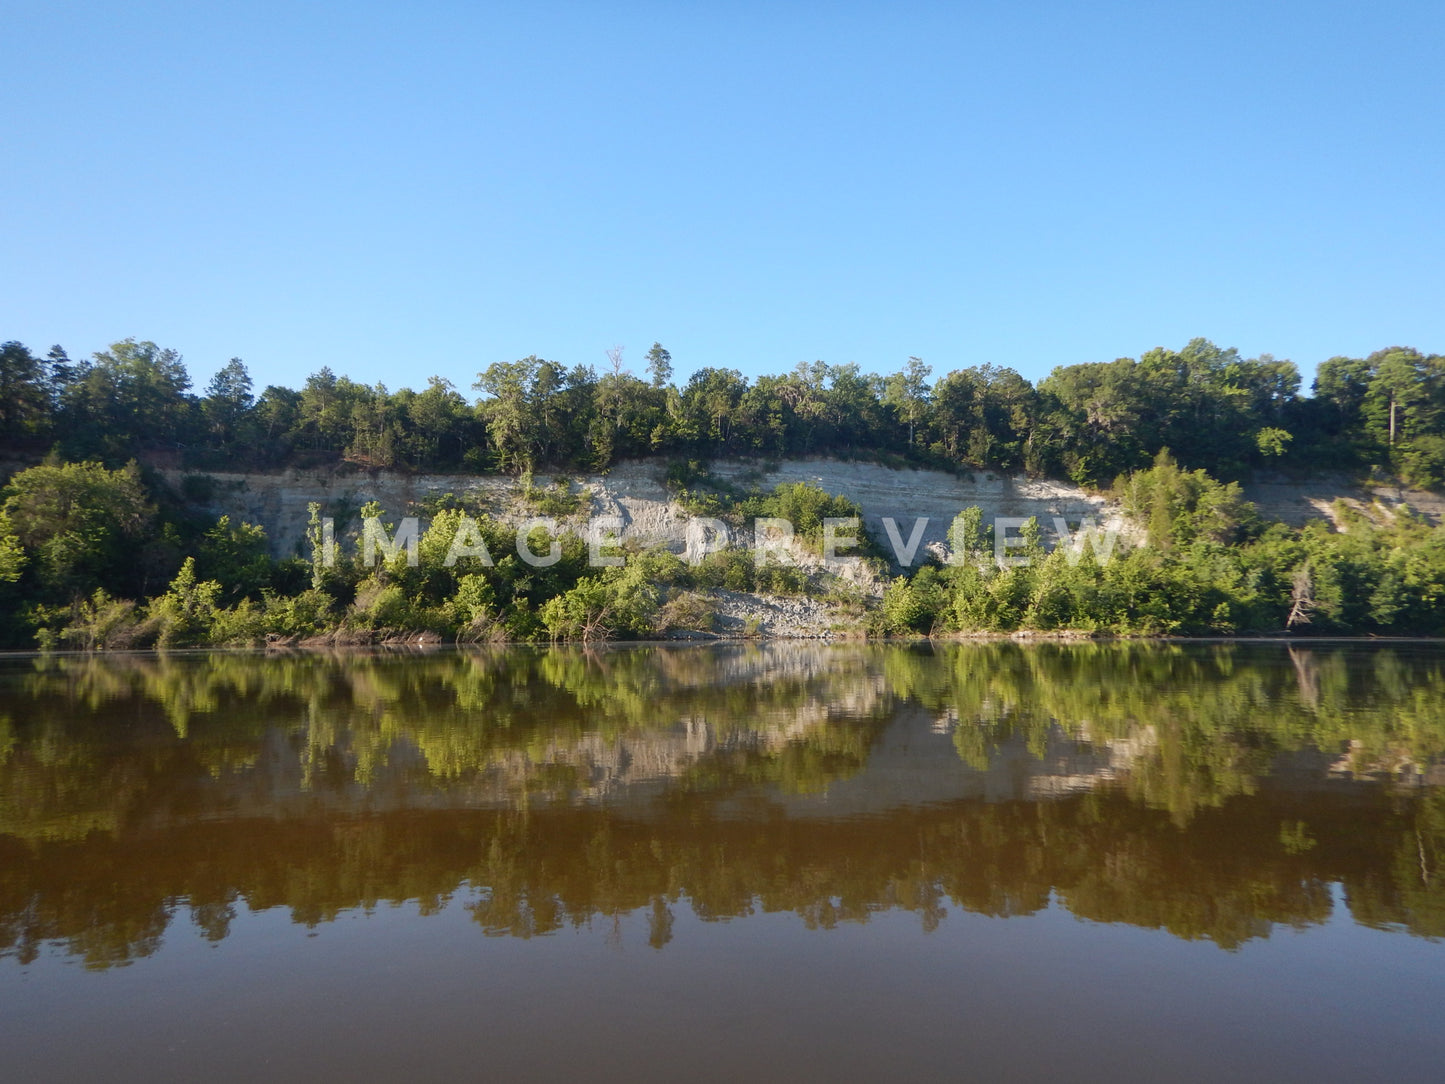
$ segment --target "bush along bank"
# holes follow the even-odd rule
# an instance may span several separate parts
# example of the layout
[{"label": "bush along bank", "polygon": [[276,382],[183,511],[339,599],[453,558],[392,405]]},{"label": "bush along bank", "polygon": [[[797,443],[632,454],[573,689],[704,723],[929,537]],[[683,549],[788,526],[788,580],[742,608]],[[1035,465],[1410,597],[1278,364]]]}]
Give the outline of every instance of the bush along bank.
[{"label": "bush along bank", "polygon": [[1338,531],[1322,520],[1297,530],[1262,520],[1234,485],[1181,467],[1164,451],[1150,468],[1119,477],[1114,489],[1136,530],[1125,538],[1093,530],[1048,530],[1035,520],[987,523],[977,508],[960,510],[943,550],[909,550],[907,524],[884,546],[863,531],[856,503],[801,482],[758,493],[689,491],[698,512],[681,553],[538,516],[519,525],[504,523],[457,499],[435,501],[426,519],[390,516],[373,504],[339,524],[314,505],[305,556],[274,560],[261,528],[224,517],[207,523],[139,467],[53,460],[14,475],[0,501],[0,635],[7,646],[87,649],[409,641],[570,641],[760,635],[903,636],[964,634],[1221,635],[1270,633],[1398,635],[1445,635],[1445,532],[1406,511],[1374,515],[1337,508]]},{"label": "bush along bank", "polygon": [[[56,462],[21,471],[5,489],[0,507],[0,632],[8,646],[94,650],[311,643],[580,641],[780,633],[816,636],[830,631],[818,621],[862,620],[865,589],[834,570],[866,560],[866,582],[885,566],[879,558],[823,559],[830,547],[872,552],[855,505],[810,486],[783,486],[698,521],[697,545],[682,553],[613,538],[544,516],[510,525],[452,498],[436,502],[423,526],[418,518],[393,519],[373,503],[339,524],[313,504],[305,557],[273,560],[262,528],[223,517],[204,525],[134,465],[113,471],[96,462]],[[759,546],[727,544],[729,531],[743,528],[746,514],[787,525],[792,539],[765,538]],[[756,605],[745,600],[758,597],[798,599],[798,605]]]},{"label": "bush along bank", "polygon": [[1132,540],[1089,537],[1047,549],[1037,523],[1026,524],[1007,556],[973,509],[954,522],[954,563],[931,563],[891,581],[881,601],[874,626],[890,634],[1062,632],[1126,635],[1222,635],[1279,633],[1345,635],[1445,635],[1445,531],[1404,510],[1372,517],[1338,504],[1334,513],[1343,531],[1320,519],[1297,530],[1261,520],[1234,483],[1221,483],[1202,471],[1183,471],[1165,451],[1150,469],[1119,478],[1114,489],[1140,534]]}]

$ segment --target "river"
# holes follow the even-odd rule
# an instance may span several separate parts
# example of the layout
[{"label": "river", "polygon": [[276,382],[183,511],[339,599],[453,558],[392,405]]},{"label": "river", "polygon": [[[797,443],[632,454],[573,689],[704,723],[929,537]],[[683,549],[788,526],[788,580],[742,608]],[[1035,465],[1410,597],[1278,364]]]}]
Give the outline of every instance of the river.
[{"label": "river", "polygon": [[1354,1080],[1404,1074],[1433,1079],[1445,1060],[1445,646],[1318,644],[754,645],[351,653],[11,657],[0,661],[0,1060],[6,1080],[779,1079]]}]

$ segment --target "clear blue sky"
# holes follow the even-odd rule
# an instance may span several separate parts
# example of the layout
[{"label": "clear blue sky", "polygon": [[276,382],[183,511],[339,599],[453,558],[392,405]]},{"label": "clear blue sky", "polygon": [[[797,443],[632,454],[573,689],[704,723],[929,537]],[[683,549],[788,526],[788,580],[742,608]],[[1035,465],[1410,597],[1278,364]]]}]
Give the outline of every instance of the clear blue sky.
[{"label": "clear blue sky", "polygon": [[468,389],[480,367],[530,354],[602,366],[615,343],[635,371],[654,338],[673,351],[680,376],[709,364],[769,373],[815,358],[889,372],[914,353],[942,371],[992,361],[1037,380],[1056,364],[1108,359],[1205,335],[1222,345],[1294,359],[1308,376],[1323,358],[1400,343],[1445,352],[1445,4],[1430,3],[526,4],[86,4],[0,1],[7,71],[1,91],[0,336],[83,355],[128,335],[180,349],[200,387],[229,356],[243,357],[257,382],[297,385],[322,364],[363,381],[420,387],[435,372]]}]

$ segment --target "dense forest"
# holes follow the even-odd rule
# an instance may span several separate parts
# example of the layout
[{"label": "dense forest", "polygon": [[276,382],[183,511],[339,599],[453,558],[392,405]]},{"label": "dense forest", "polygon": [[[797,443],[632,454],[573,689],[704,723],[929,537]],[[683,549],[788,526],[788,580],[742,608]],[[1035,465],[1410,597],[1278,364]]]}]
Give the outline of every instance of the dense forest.
[{"label": "dense forest", "polygon": [[440,375],[420,391],[359,384],[322,367],[299,390],[272,385],[257,394],[243,361],[234,358],[196,395],[179,353],[128,339],[80,362],[57,346],[42,358],[17,341],[0,345],[0,453],[21,460],[54,451],[66,460],[100,460],[112,466],[165,451],[193,469],[271,468],[348,460],[372,468],[515,471],[530,466],[599,471],[622,458],[814,455],[886,456],[953,468],[996,468],[1107,486],[1120,473],[1147,467],[1164,447],[1183,465],[1228,480],[1260,467],[1376,471],[1428,488],[1445,483],[1445,357],[1392,346],[1363,358],[1335,357],[1323,363],[1307,397],[1296,365],[1266,355],[1250,360],[1197,338],[1178,351],[1156,348],[1136,359],[1060,366],[1035,386],[1010,368],[987,365],[956,370],[930,382],[931,368],[916,357],[889,376],[864,373],[855,364],[802,363],[790,372],[748,380],[737,369],[703,368],[678,386],[670,353],[658,343],[645,355],[645,377],[631,374],[618,350],[603,370],[530,357],[491,365],[476,375],[474,401]]},{"label": "dense forest", "polygon": [[[643,380],[630,374],[615,351],[605,373],[532,358],[492,365],[477,376],[475,403],[438,376],[421,392],[364,386],[321,369],[299,391],[271,386],[256,397],[243,363],[233,359],[197,397],[177,353],[129,339],[80,363],[55,347],[43,359],[14,341],[0,348],[0,448],[12,470],[0,497],[0,645],[94,649],[307,641],[366,642],[415,635],[447,640],[583,640],[716,632],[719,591],[812,594],[829,602],[833,634],[924,635],[1064,630],[1092,634],[1445,634],[1445,531],[1406,511],[1377,516],[1338,507],[1334,527],[1321,521],[1297,530],[1264,521],[1242,497],[1238,479],[1264,467],[1299,472],[1331,469],[1437,487],[1445,481],[1445,358],[1399,347],[1323,363],[1309,397],[1292,363],[1242,357],[1203,340],[1108,363],[1060,367],[1035,387],[1008,368],[955,370],[933,383],[920,359],[883,378],[817,362],[750,382],[733,370],[703,369],[678,388],[668,351],[654,343]],[[1108,554],[1054,547],[1030,524],[1012,562],[994,561],[994,540],[977,509],[960,509],[948,559],[901,571],[866,537],[861,552],[880,589],[732,549],[694,566],[661,549],[628,552],[621,567],[597,567],[577,527],[586,500],[530,486],[532,468],[602,469],[622,458],[649,455],[666,461],[675,498],[695,511],[743,523],[757,515],[787,518],[815,549],[823,518],[857,514],[849,499],[801,484],[758,494],[718,487],[705,462],[721,455],[827,454],[966,470],[984,468],[1056,475],[1115,492],[1144,541]],[[431,506],[416,565],[399,556],[378,565],[351,550],[337,563],[322,561],[321,508],[315,508],[311,552],[276,560],[259,525],[205,516],[203,495],[167,484],[158,464],[193,471],[333,464],[344,461],[370,468],[517,471],[533,510],[562,517],[555,538],[535,538],[535,553],[558,543],[558,560],[542,568],[520,557],[506,523],[462,499]],[[497,562],[446,559],[459,529],[471,529]]]}]

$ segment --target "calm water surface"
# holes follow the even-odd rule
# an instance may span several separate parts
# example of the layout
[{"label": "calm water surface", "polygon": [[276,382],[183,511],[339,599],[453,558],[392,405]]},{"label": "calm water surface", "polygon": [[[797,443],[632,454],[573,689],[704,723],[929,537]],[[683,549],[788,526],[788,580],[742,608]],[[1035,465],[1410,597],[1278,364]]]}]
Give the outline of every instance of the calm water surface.
[{"label": "calm water surface", "polygon": [[0,660],[0,1075],[9,1080],[849,1079],[1282,1080],[1438,1079],[1445,1056],[1445,648],[1426,645],[979,645],[938,648],[794,646],[265,657],[236,654]]}]

